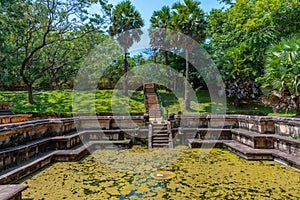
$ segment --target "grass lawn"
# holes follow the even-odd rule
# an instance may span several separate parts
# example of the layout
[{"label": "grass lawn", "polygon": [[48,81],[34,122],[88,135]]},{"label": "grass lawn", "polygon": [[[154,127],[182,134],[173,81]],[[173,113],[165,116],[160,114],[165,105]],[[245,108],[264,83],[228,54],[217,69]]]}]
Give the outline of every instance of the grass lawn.
[{"label": "grass lawn", "polygon": [[[191,102],[191,111],[187,111],[182,109],[184,104],[184,100],[183,97],[175,97],[174,93],[163,90],[159,90],[160,94],[163,100],[163,105],[165,109],[165,114],[172,112],[177,113],[180,109],[184,113],[188,113],[192,114],[198,111],[201,113],[212,113],[212,104],[209,92],[204,90],[200,91],[196,94],[199,103]],[[229,114],[246,114],[259,115],[282,116],[294,116],[296,111],[291,111],[286,114],[285,111],[281,110],[277,113],[273,113],[272,107],[267,107],[263,105],[258,102],[254,102],[250,104],[243,105],[237,108],[236,108],[231,100],[227,98],[227,107],[226,112]],[[225,105],[220,105],[223,106]]]},{"label": "grass lawn", "polygon": [[[34,99],[37,104],[29,104],[27,98],[27,92],[24,91],[20,92],[0,91],[0,102],[13,102],[14,104],[10,109],[16,113],[41,112],[72,113],[70,112],[88,112],[111,113],[113,109],[113,113],[145,113],[143,91],[129,91],[129,97],[122,96],[122,91],[118,91],[108,90],[97,90],[95,94],[93,91],[80,91],[74,92],[70,90],[59,91],[54,91],[34,92]],[[199,91],[197,94],[198,102],[191,102],[192,111],[186,111],[180,108],[184,102],[182,97],[176,97],[174,93],[163,90],[160,90],[160,94],[163,101],[164,110],[165,114],[172,112],[176,113],[179,111],[183,111],[183,113],[207,113],[211,113],[211,107],[212,103],[208,91]],[[238,108],[235,108],[231,100],[227,100],[227,113],[234,114],[255,114],[289,116],[295,115],[295,112],[292,111],[287,114],[282,110],[277,113],[273,113],[272,109],[258,103],[253,103],[242,106]]]},{"label": "grass lawn", "polygon": [[[117,98],[113,94],[113,90],[99,90],[95,93],[91,91],[87,91],[73,92],[73,90],[66,90],[62,91],[52,91],[34,92],[34,98],[35,104],[28,104],[27,92],[24,91],[20,92],[0,91],[0,102],[13,102],[14,104],[11,108],[11,110],[17,113],[38,112],[83,112],[99,112],[110,113],[112,110],[112,105],[115,112],[124,113],[128,109],[130,113],[141,113],[145,112],[144,103],[144,96],[142,91],[136,91],[138,92],[130,91],[129,93],[131,97],[125,97],[120,94],[120,92],[117,92]],[[73,103],[73,97],[75,98]]]}]

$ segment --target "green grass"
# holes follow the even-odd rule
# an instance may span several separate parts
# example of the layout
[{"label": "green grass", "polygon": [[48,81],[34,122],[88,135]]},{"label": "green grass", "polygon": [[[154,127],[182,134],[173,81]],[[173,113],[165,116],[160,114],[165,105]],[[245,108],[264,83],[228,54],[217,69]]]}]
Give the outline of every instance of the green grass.
[{"label": "green grass", "polygon": [[[145,113],[143,91],[129,91],[129,97],[122,96],[122,91],[118,91],[108,90],[99,90],[95,92],[91,91],[79,91],[73,92],[73,90],[65,90],[63,91],[54,91],[34,92],[34,99],[36,104],[28,104],[27,92],[20,92],[0,91],[0,102],[13,102],[14,104],[10,109],[16,113],[41,112],[50,112],[65,113],[80,112],[119,113]],[[179,95],[182,97],[176,97],[174,93],[163,90],[159,90],[163,101],[163,105],[165,109],[165,114],[172,112],[176,113],[179,111],[183,111],[183,113],[212,113],[212,106],[215,102],[212,102],[208,91],[200,91],[196,94],[197,96],[198,102],[191,102],[191,106],[192,110],[187,111],[183,109],[183,94]],[[282,110],[277,113],[273,113],[272,109],[256,102],[244,105],[238,108],[234,107],[233,103],[227,98],[227,113],[234,114],[244,114],[286,116],[292,116],[296,114],[293,110],[287,114]],[[221,108],[226,106],[220,105]]]},{"label": "green grass", "polygon": [[[28,101],[27,92],[20,92],[0,91],[0,102],[13,102],[14,104],[10,109],[16,113],[39,112],[62,112],[66,113],[71,112],[94,112],[111,113],[113,106],[114,111],[119,113],[123,113],[128,110],[131,113],[141,113],[145,112],[144,105],[144,96],[142,91],[129,91],[130,97],[126,97],[117,92],[117,97],[114,96],[112,90],[99,90],[95,92],[91,91],[81,91],[73,92],[73,90],[65,90],[63,91],[54,91],[34,92],[34,98],[35,104],[29,104]],[[73,103],[73,97],[75,98]]]},{"label": "green grass", "polygon": [[[194,102],[191,102],[191,110],[184,110],[183,107],[184,103],[183,94],[180,95],[180,97],[175,97],[174,93],[163,90],[159,90],[160,93],[163,100],[163,105],[165,108],[165,114],[172,112],[176,113],[179,111],[183,111],[183,113],[193,114],[200,113],[212,113],[212,105],[215,105],[216,110],[218,111],[218,106],[216,106],[216,103],[212,102],[208,91],[203,91],[205,90],[200,91],[196,94],[198,103]],[[258,102],[253,102],[250,104],[244,104],[238,108],[234,106],[233,101],[227,98],[227,106],[220,104],[219,105],[221,109],[219,111],[225,107],[227,113],[232,114],[243,114],[258,115],[281,116],[291,116],[295,115],[295,111],[291,111],[286,114],[285,111],[281,110],[280,109],[278,113],[274,113],[271,107],[265,106]]]}]

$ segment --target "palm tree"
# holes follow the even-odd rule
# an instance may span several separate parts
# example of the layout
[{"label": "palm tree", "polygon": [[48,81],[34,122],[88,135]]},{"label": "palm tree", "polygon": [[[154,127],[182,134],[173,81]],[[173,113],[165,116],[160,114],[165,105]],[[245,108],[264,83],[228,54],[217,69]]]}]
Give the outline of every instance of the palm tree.
[{"label": "palm tree", "polygon": [[112,25],[109,28],[109,34],[113,37],[117,36],[117,40],[124,50],[124,71],[123,94],[128,97],[128,72],[129,64],[127,60],[128,51],[135,41],[139,41],[142,31],[138,29],[145,25],[144,24],[143,20],[140,13],[134,7],[129,0],[126,0],[116,5],[112,12],[112,16],[111,21]]},{"label": "palm tree", "polygon": [[[151,45],[155,48],[161,48],[163,44],[163,40],[165,40],[165,29],[166,29],[170,28],[171,16],[171,12],[169,7],[167,6],[163,6],[161,10],[157,11],[154,11],[152,16],[150,20],[151,24],[151,28],[158,28],[162,30],[157,31],[162,34],[160,35],[155,35],[155,36],[151,38]],[[165,65],[169,65],[168,55],[168,51],[164,51],[165,63]]]},{"label": "palm tree", "polygon": [[[160,50],[165,46],[164,44],[166,41],[167,31],[170,27],[171,17],[171,12],[170,7],[166,6],[164,6],[158,11],[154,11],[150,19],[151,25],[150,34],[151,32],[151,38],[150,43],[152,47],[156,50]],[[162,50],[162,51],[164,55],[165,62],[164,64],[168,66],[169,64],[169,54],[167,50]],[[170,70],[167,70],[166,74],[167,73],[170,77]],[[167,84],[168,88],[171,86]],[[176,77],[175,75],[174,78]]]},{"label": "palm tree", "polygon": [[280,44],[271,45],[266,54],[265,72],[263,77],[256,79],[261,83],[263,88],[269,93],[269,97],[272,101],[271,103],[275,111],[281,108],[287,111],[292,108],[296,109],[297,116],[300,116],[300,37],[293,36],[278,43]]},{"label": "palm tree", "polygon": [[[198,42],[204,42],[205,38],[205,34],[206,22],[204,16],[204,11],[200,7],[200,2],[196,0],[184,0],[184,4],[179,2],[174,4],[172,8],[173,9],[171,23],[171,28],[179,32],[192,38]],[[193,47],[189,44],[190,42],[188,41],[183,44],[183,48],[185,49],[185,55],[186,65],[185,74],[186,78],[185,87],[185,94],[184,109],[190,110],[190,94],[188,85],[189,83],[189,52]]]}]

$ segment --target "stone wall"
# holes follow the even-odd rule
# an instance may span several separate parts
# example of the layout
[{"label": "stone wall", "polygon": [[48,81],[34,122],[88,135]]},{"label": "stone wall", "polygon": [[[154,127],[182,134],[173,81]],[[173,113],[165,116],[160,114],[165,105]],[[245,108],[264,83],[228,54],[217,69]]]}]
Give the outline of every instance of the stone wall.
[{"label": "stone wall", "polygon": [[74,134],[74,135],[62,137],[55,137],[43,139],[23,145],[22,145],[15,147],[10,148],[2,151],[0,151],[0,171],[16,166],[32,158],[34,158],[45,153],[50,152],[56,150],[69,149],[76,146],[81,144],[80,135],[78,134]]},{"label": "stone wall", "polygon": [[296,156],[300,158],[300,140],[296,140],[296,139],[289,138],[282,136],[275,136],[274,139],[274,148],[286,153],[295,155]]},{"label": "stone wall", "polygon": [[172,127],[193,128],[240,128],[249,130],[254,131],[261,134],[277,134],[287,136],[295,136],[300,138],[300,118],[285,117],[259,116],[235,115],[180,115],[180,116],[176,115],[172,123]]},{"label": "stone wall", "polygon": [[238,127],[238,116],[234,115],[184,115],[180,116],[176,115],[174,120],[173,122],[173,126],[179,126],[183,128],[234,128]]},{"label": "stone wall", "polygon": [[16,146],[38,139],[65,134],[75,131],[75,127],[74,120],[71,118],[67,119],[44,120],[41,120],[24,122],[5,125],[0,125],[0,148],[4,148]]},{"label": "stone wall", "polygon": [[101,116],[99,117],[84,117],[76,118],[75,121],[77,129],[82,130],[89,130],[100,129],[104,130],[119,129],[132,129],[141,127],[145,127],[145,121],[143,116]]},{"label": "stone wall", "polygon": [[111,130],[89,131],[83,131],[79,133],[74,133],[70,135],[66,136],[59,136],[49,137],[37,140],[21,145],[14,147],[8,148],[4,150],[0,151],[0,171],[19,165],[30,159],[38,157],[44,153],[48,153],[52,151],[70,149],[76,146],[83,144],[88,144],[92,142],[105,141],[113,143],[115,141],[121,141],[130,140],[134,144],[147,145],[146,141],[148,130],[146,129],[130,129],[126,130]]},{"label": "stone wall", "polygon": [[300,118],[288,118],[278,117],[274,117],[275,127],[275,132],[280,135],[287,136],[292,136],[292,135],[297,137],[300,138]]},{"label": "stone wall", "polygon": [[244,128],[253,131],[263,134],[270,134],[274,133],[274,122],[273,117],[263,116],[253,116],[239,115],[237,119],[239,124],[238,125],[239,128]]}]

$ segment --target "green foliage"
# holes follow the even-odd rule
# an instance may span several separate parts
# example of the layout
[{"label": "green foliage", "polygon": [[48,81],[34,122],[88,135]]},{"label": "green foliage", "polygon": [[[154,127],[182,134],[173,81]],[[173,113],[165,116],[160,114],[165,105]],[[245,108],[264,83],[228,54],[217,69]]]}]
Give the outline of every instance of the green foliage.
[{"label": "green foliage", "polygon": [[262,75],[262,69],[264,65],[265,57],[265,53],[269,45],[277,42],[283,37],[289,36],[290,34],[298,32],[299,28],[300,15],[299,2],[296,0],[258,0],[254,1],[244,0],[238,0],[227,9],[223,10],[212,10],[207,17],[208,25],[207,33],[210,37],[209,46],[209,50],[227,82],[227,89],[232,84],[237,85],[244,84],[249,81],[253,81],[258,77]]},{"label": "green foliage", "polygon": [[200,7],[200,2],[195,0],[184,0],[184,3],[179,3],[181,2],[175,3],[172,7],[172,12],[171,27],[172,29],[189,36],[195,40],[199,42],[202,42],[205,38],[205,33],[204,31],[206,27],[206,22],[204,18],[204,12]]},{"label": "green foliage", "polygon": [[138,42],[141,38],[142,32],[139,28],[145,25],[143,21],[139,12],[135,8],[129,0],[126,0],[116,5],[112,12],[111,25],[109,28],[109,34],[114,37],[116,36],[116,38],[119,44],[124,50],[124,74],[123,91],[125,96],[129,95],[128,94],[128,78],[127,74],[129,65],[127,58],[128,49],[132,46],[134,42]]},{"label": "green foliage", "polygon": [[[87,54],[86,51],[93,47],[90,41],[97,42],[99,37],[95,36],[93,41],[89,38],[87,43],[87,37],[104,26],[106,16],[94,15],[89,14],[87,10],[95,1],[93,0],[80,0],[60,1],[48,0],[42,1],[22,0],[20,1],[10,1],[9,3],[1,2],[0,13],[1,33],[0,40],[4,41],[1,48],[0,53],[1,66],[3,70],[4,80],[13,80],[7,85],[11,85],[17,81],[22,84],[25,84],[28,89],[29,102],[34,104],[32,93],[34,86],[37,82],[49,82],[49,75],[51,82],[58,82],[57,77],[57,73],[65,67],[69,74],[73,67],[76,69],[81,62],[80,58]],[[108,13],[109,6],[106,6],[106,1],[100,1],[103,7],[104,13]]]},{"label": "green foliage", "polygon": [[[129,0],[126,0],[116,5],[112,12],[111,22],[111,26],[109,28],[109,34],[112,36],[116,36],[119,43],[124,49],[125,50],[123,51],[127,53],[128,49],[133,45],[134,41],[139,41],[140,39],[141,32],[137,30],[133,30],[136,29],[141,28],[144,24],[143,19],[142,19],[140,14],[132,4]],[[123,33],[126,32],[126,34]]]},{"label": "green foliage", "polygon": [[[183,35],[178,34],[179,39],[182,41],[182,48],[185,52],[185,78],[186,76],[185,89],[184,106],[187,111],[191,108],[190,101],[190,94],[188,85],[190,81],[189,52],[193,49],[193,45],[190,39],[191,38],[200,43],[205,41],[205,34],[206,22],[204,16],[204,11],[200,7],[200,2],[192,0],[184,0],[184,3],[178,2],[172,6],[171,29],[183,34]],[[184,36],[189,36],[190,38],[188,38]]]},{"label": "green foliage", "polygon": [[140,14],[132,4],[130,0],[125,0],[120,3],[113,9],[112,14],[111,21],[112,25],[110,26],[109,31],[110,35],[114,36],[122,33],[131,29],[138,28],[142,27],[144,24]]},{"label": "green foliage", "polygon": [[270,46],[267,52],[267,56],[264,70],[265,74],[256,80],[261,83],[266,95],[265,103],[272,104],[275,111],[281,108],[287,111],[292,108],[296,109],[298,115],[300,112],[300,49],[300,37],[294,36],[283,40],[279,43]]},{"label": "green foliage", "polygon": [[292,133],[290,137],[294,139],[300,139],[296,133],[293,133],[293,135]]}]

